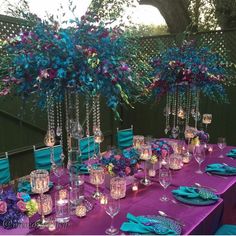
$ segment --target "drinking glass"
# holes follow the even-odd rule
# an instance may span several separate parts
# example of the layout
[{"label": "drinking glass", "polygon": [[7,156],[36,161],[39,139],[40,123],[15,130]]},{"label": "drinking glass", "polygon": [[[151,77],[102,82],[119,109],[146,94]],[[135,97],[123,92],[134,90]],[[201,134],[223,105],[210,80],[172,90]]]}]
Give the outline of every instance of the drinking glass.
[{"label": "drinking glass", "polygon": [[220,158],[224,158],[223,153],[222,153],[224,148],[226,147],[226,139],[222,137],[219,137],[217,143],[218,146],[221,151],[220,157],[219,155],[218,157]]},{"label": "drinking glass", "polygon": [[199,174],[203,174],[203,173],[201,169],[201,164],[205,159],[205,149],[204,145],[196,145],[193,152],[195,160],[196,160],[199,165],[199,167],[197,171],[195,173]]},{"label": "drinking glass", "polygon": [[164,189],[164,193],[162,197],[161,196],[160,200],[165,202],[169,200],[165,193],[165,191],[167,188],[171,183],[171,179],[172,179],[171,175],[171,171],[170,171],[168,166],[166,165],[162,165],[159,170],[159,182]]},{"label": "drinking glass", "polygon": [[58,163],[53,162],[55,163],[52,163],[51,167],[53,174],[57,177],[57,181],[56,188],[58,190],[62,188],[62,185],[60,183],[60,178],[64,173],[63,163],[61,163],[61,162],[57,164]]},{"label": "drinking glass", "polygon": [[107,214],[111,217],[111,223],[109,228],[107,229],[106,229],[105,233],[109,235],[119,234],[119,230],[114,227],[113,224],[114,217],[119,213],[120,207],[120,200],[118,199],[114,199],[110,197],[109,199],[108,197],[107,204],[105,206],[105,210]]}]

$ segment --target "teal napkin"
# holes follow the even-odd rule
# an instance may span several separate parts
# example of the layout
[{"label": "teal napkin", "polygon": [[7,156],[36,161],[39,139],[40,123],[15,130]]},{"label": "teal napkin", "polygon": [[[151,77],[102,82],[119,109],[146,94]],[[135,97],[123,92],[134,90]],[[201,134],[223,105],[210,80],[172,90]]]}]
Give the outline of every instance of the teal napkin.
[{"label": "teal napkin", "polygon": [[177,234],[174,230],[167,228],[165,224],[161,221],[149,219],[144,216],[137,216],[137,217],[129,213],[126,216],[129,221],[127,222],[125,222],[121,225],[120,229],[125,232],[130,232],[144,234],[160,234],[162,235]]},{"label": "teal napkin", "polygon": [[81,164],[80,166],[79,164],[78,171],[79,173],[84,174],[89,174],[89,171],[86,164]]},{"label": "teal napkin", "polygon": [[206,169],[206,172],[211,172],[226,173],[226,174],[229,173],[236,173],[236,167],[228,166],[218,163],[213,163],[215,164],[210,164],[206,167],[205,171]]},{"label": "teal napkin", "polygon": [[174,190],[172,190],[172,193],[179,196],[189,198],[202,198],[204,200],[217,200],[218,198],[218,196],[211,192],[204,189],[191,187],[184,186],[180,186],[178,189]]},{"label": "teal napkin", "polygon": [[[22,182],[21,181],[18,185],[18,192],[24,192],[30,194],[32,194],[30,182],[26,181]],[[52,188],[53,184],[52,182],[49,182],[49,188]]]},{"label": "teal napkin", "polygon": [[236,149],[233,149],[225,155],[229,156],[227,157],[231,157],[236,158]]}]

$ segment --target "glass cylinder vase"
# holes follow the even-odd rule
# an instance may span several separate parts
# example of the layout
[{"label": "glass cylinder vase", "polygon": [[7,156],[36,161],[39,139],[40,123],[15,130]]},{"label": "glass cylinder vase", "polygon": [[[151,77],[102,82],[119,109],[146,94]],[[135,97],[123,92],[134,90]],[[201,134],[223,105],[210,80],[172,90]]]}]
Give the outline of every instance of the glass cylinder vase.
[{"label": "glass cylinder vase", "polygon": [[113,177],[115,178],[111,178],[110,183],[110,192],[111,196],[113,199],[117,199],[124,198],[126,195],[126,178],[124,177]]}]

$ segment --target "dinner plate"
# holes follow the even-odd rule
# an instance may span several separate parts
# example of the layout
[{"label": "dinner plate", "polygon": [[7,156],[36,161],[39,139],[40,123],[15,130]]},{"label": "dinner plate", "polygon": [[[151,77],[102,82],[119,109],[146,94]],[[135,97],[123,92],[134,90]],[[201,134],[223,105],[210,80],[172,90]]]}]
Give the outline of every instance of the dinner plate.
[{"label": "dinner plate", "polygon": [[189,198],[177,195],[178,194],[173,193],[174,198],[179,201],[186,204],[191,205],[202,206],[215,204],[218,200],[217,198],[217,200],[209,199],[204,199],[200,197],[193,198]]},{"label": "dinner plate", "polygon": [[147,215],[146,218],[150,219],[150,222],[154,228],[155,233],[161,235],[166,234],[165,231],[166,228],[175,232],[176,232],[177,235],[181,235],[182,229],[181,225],[176,221],[173,219],[167,217],[156,215]]}]

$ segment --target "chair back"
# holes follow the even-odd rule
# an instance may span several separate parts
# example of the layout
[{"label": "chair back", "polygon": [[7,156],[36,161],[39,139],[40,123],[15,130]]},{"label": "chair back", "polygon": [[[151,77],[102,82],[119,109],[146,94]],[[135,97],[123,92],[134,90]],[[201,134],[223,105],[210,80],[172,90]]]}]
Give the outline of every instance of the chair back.
[{"label": "chair back", "polygon": [[0,184],[5,184],[9,182],[10,182],[11,179],[10,174],[10,169],[8,155],[6,151],[5,156],[0,157]]},{"label": "chair back", "polygon": [[130,127],[132,128],[121,130],[117,130],[117,144],[118,148],[122,150],[129,147],[133,146],[133,127]]},{"label": "chair back", "polygon": [[94,137],[92,136],[88,136],[90,137],[86,137],[80,140],[80,141],[81,161],[84,161],[88,159],[88,157],[92,157],[93,153],[98,154],[99,150],[99,146],[98,144],[94,142]]},{"label": "chair back", "polygon": [[[34,148],[34,152],[35,164],[35,168],[38,169],[44,169],[49,171],[51,169],[50,152],[50,147],[47,147],[39,149],[35,149],[35,146]],[[59,165],[61,160],[60,157],[60,156],[62,152],[62,147],[61,145],[57,145],[53,147],[54,155],[54,159],[56,163],[57,164]]]}]

